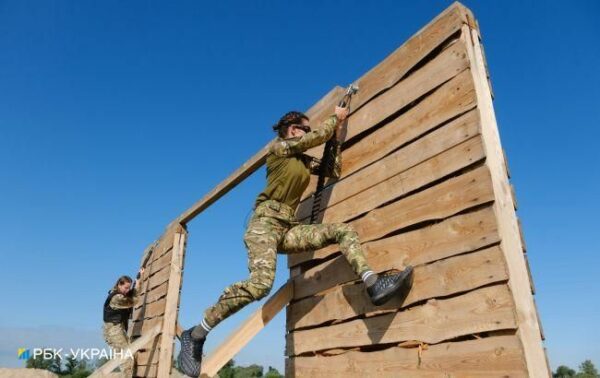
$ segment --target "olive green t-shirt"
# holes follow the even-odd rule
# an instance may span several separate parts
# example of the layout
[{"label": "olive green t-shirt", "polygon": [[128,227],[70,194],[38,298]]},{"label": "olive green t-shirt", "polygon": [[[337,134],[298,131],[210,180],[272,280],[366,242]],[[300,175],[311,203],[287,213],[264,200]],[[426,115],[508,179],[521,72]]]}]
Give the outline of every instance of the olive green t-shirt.
[{"label": "olive green t-shirt", "polygon": [[[286,204],[295,210],[299,204],[301,196],[308,186],[310,179],[310,174],[318,174],[320,170],[321,160],[302,153],[311,148],[324,143],[332,137],[337,123],[337,116],[332,116],[322,123],[321,127],[300,137],[287,139],[277,138],[270,147],[266,162],[267,170],[267,186],[257,197],[255,207],[260,203],[266,200],[275,200]],[[334,163],[323,172],[329,177],[339,177],[341,169],[340,143],[335,143],[330,160]]]}]

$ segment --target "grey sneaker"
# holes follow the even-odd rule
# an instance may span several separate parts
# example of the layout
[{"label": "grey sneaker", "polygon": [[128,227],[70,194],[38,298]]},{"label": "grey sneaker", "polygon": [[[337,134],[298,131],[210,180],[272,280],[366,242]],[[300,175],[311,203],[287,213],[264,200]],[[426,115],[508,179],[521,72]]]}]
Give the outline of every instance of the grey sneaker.
[{"label": "grey sneaker", "polygon": [[193,339],[191,335],[193,328],[192,328],[182,332],[180,342],[181,340],[181,350],[177,359],[179,367],[184,374],[191,377],[196,377],[200,376],[203,346],[206,339],[204,338],[197,340]]},{"label": "grey sneaker", "polygon": [[377,306],[381,305],[385,303],[395,296],[400,296],[403,301],[406,297],[412,286],[413,278],[413,267],[409,265],[406,269],[399,273],[388,275],[379,275],[377,281],[371,286],[367,288],[367,291],[373,304]]}]

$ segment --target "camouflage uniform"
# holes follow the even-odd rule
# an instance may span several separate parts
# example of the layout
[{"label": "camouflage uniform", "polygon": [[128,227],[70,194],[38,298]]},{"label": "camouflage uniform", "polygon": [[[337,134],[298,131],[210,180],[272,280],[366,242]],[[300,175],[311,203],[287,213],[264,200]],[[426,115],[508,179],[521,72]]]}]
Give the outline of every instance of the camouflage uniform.
[{"label": "camouflage uniform", "polygon": [[[129,343],[127,333],[127,323],[118,323],[104,322],[103,327],[103,336],[107,344],[112,348],[114,352],[121,351],[123,357],[125,355],[125,349],[129,348]],[[121,294],[117,294],[112,297],[109,303],[110,307],[116,310],[123,309],[131,309],[134,305],[134,299],[135,293],[131,296],[126,296]],[[133,359],[126,357],[120,367],[125,377],[131,377],[133,373]]]},{"label": "camouflage uniform", "polygon": [[[246,280],[235,283],[226,288],[216,304],[205,310],[203,323],[211,328],[248,304],[267,296],[274,284],[277,250],[286,253],[296,253],[319,249],[334,243],[339,244],[341,251],[358,276],[370,269],[363,254],[357,233],[347,224],[342,223],[324,224],[299,224],[294,215],[301,196],[308,184],[310,173],[317,174],[320,168],[320,161],[301,152],[325,142],[333,135],[337,120],[334,116],[325,121],[320,129],[307,133],[302,138],[283,139],[279,138],[272,144],[267,161],[267,188],[257,197],[257,204],[247,227],[244,237],[244,242],[248,251],[248,265],[250,277]],[[330,159],[335,163],[325,169],[325,174],[330,177],[339,177],[341,169],[341,157],[339,144],[337,144]],[[289,175],[284,180],[280,178]]]}]

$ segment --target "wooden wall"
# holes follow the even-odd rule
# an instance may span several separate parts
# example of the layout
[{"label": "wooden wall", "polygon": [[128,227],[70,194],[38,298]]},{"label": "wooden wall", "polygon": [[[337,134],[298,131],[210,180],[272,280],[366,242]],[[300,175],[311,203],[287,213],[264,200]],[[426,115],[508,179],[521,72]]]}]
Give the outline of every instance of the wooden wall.
[{"label": "wooden wall", "polygon": [[[408,264],[415,266],[415,285],[404,303],[394,300],[379,308],[371,304],[364,288],[336,246],[289,256],[288,262],[294,283],[294,299],[287,309],[286,376],[334,376],[355,377],[378,376],[549,376],[525,252],[515,211],[516,206],[492,108],[492,95],[476,22],[471,12],[459,3],[454,3],[378,65],[358,80],[360,90],[353,100],[342,153],[343,169],[340,179],[328,181],[321,197],[320,222],[348,222],[358,231],[368,261],[376,272],[400,271]],[[314,176],[298,210],[297,217],[307,223],[311,212],[316,181]],[[321,107],[332,109],[338,98],[320,100]],[[327,116],[325,112],[310,121],[314,125]],[[308,152],[319,158],[323,152],[321,147]]]},{"label": "wooden wall", "polygon": [[[150,331],[158,325],[161,329],[159,335],[135,354],[135,364],[134,377],[149,377],[166,376],[170,373],[173,354],[173,339],[175,332],[180,295],[186,231],[181,226],[168,228],[158,241],[147,250],[141,264],[145,269],[137,292],[136,301],[129,329],[129,334],[132,342]],[[163,365],[159,369],[159,362]]]}]

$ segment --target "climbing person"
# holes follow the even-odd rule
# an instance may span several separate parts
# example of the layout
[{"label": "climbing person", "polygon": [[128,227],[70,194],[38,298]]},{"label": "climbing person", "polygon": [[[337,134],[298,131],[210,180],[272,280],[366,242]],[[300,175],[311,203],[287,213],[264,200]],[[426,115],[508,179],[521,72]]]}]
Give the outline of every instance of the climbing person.
[{"label": "climbing person", "polygon": [[119,277],[112,289],[109,291],[103,307],[103,335],[106,342],[113,350],[113,354],[124,359],[120,366],[121,371],[125,377],[131,377],[133,373],[133,359],[126,356],[126,351],[129,346],[127,331],[128,323],[134,304],[134,299],[136,292],[135,288],[140,278],[144,271],[143,267],[138,273],[136,278],[136,282],[133,282],[132,278],[126,275]]},{"label": "climbing person", "polygon": [[279,135],[271,145],[267,157],[267,186],[257,197],[252,215],[246,229],[244,240],[248,253],[249,278],[231,285],[225,289],[214,305],[208,308],[199,324],[183,332],[181,336],[181,350],[178,357],[179,366],[186,375],[196,377],[200,374],[203,346],[208,333],[219,323],[245,306],[266,296],[270,291],[274,282],[277,251],[292,253],[319,249],[331,244],[336,243],[358,277],[362,279],[373,304],[381,305],[396,295],[406,295],[412,284],[412,267],[407,267],[403,272],[387,275],[379,275],[370,268],[364,255],[357,234],[349,224],[342,223],[320,224],[300,224],[295,218],[295,212],[302,195],[309,183],[310,174],[319,174],[322,160],[303,154],[306,150],[326,142],[332,138],[333,148],[328,150],[330,155],[325,160],[332,162],[323,167],[325,176],[337,178],[341,175],[341,138],[344,122],[349,112],[348,108],[336,106],[334,114],[324,121],[320,128],[312,131],[307,115],[294,111],[286,113],[273,128]]}]

